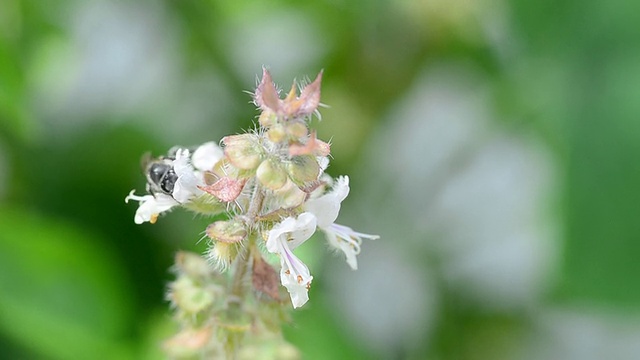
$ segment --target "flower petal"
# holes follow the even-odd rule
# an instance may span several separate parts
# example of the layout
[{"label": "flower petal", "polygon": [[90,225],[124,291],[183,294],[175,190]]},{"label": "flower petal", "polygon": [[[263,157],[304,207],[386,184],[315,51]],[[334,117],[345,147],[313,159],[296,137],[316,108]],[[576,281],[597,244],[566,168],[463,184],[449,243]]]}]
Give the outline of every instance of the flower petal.
[{"label": "flower petal", "polygon": [[340,250],[345,254],[347,263],[353,270],[357,270],[357,261],[356,257],[360,252],[360,246],[362,242],[362,239],[369,239],[374,240],[379,238],[380,236],[361,233],[355,231],[349,227],[337,224],[333,224],[324,230],[329,245],[336,249]]},{"label": "flower petal", "polygon": [[279,241],[277,242],[278,250],[281,261],[281,269],[280,276],[282,285],[286,287],[290,295],[294,308],[304,305],[308,300],[308,292],[312,279],[308,267],[298,258],[292,252],[285,240],[281,236]]},{"label": "flower petal", "polygon": [[331,191],[315,199],[308,200],[305,205],[305,210],[314,214],[317,218],[318,227],[325,229],[335,222],[338,216],[341,206],[341,202],[345,199],[349,192],[349,178],[346,176],[341,176],[336,181]]},{"label": "flower petal", "polygon": [[292,233],[291,238],[287,239],[289,248],[293,250],[294,249],[307,240],[315,233],[317,225],[317,221],[315,216],[311,213],[306,212],[299,215],[296,220],[295,230]]},{"label": "flower petal", "polygon": [[338,202],[342,202],[348,195],[350,190],[349,185],[349,177],[347,176],[340,176],[337,180],[335,184],[331,193],[334,196]]},{"label": "flower petal", "polygon": [[[282,285],[286,287],[289,293],[294,309],[303,306],[309,299],[308,292],[313,278],[310,274],[308,269],[305,264],[300,261],[297,257],[293,256],[293,253],[289,252],[287,256],[281,256],[281,263],[282,267],[280,275]],[[295,267],[290,266],[289,263],[295,264]]]},{"label": "flower petal", "polygon": [[136,196],[134,193],[133,189],[125,199],[125,203],[131,200],[139,201],[140,204],[135,214],[134,221],[137,224],[141,224],[147,222],[155,223],[157,217],[160,213],[164,212],[177,205],[178,205],[178,202],[170,196],[160,193],[153,195]]},{"label": "flower petal", "polygon": [[320,169],[320,173],[319,178],[324,172],[327,168],[329,164],[329,160],[328,156],[318,156],[317,158]]},{"label": "flower petal", "polygon": [[175,172],[178,177],[173,190],[172,195],[174,199],[181,203],[188,202],[193,197],[201,194],[202,190],[198,189],[199,182],[194,170],[189,161],[189,151],[186,149],[179,149],[176,154],[176,158],[173,162],[173,167]]},{"label": "flower petal", "polygon": [[183,175],[186,173],[193,173],[193,169],[189,162],[189,149],[178,149],[176,152],[175,159],[172,165],[176,174],[179,176]]},{"label": "flower petal", "polygon": [[280,276],[282,285],[286,287],[290,295],[294,308],[304,305],[308,300],[308,292],[312,279],[308,268],[301,260],[294,255],[292,250],[308,239],[315,232],[316,226],[316,219],[314,215],[310,213],[302,213],[297,218],[289,217],[273,227],[269,232],[266,245],[268,252],[279,254],[281,262],[281,269]]},{"label": "flower petal", "polygon": [[280,249],[278,244],[282,237],[286,240],[286,233],[291,232],[295,230],[296,220],[292,217],[288,217],[276,225],[269,231],[267,240],[266,245],[267,250],[272,253],[279,253]]},{"label": "flower petal", "polygon": [[266,246],[268,251],[272,253],[279,253],[280,249],[278,243],[281,242],[286,243],[288,249],[293,250],[312,236],[316,229],[316,217],[310,213],[302,213],[297,218],[289,217],[273,227],[269,232]]},{"label": "flower petal", "polygon": [[222,149],[214,142],[207,142],[198,147],[194,152],[192,156],[192,163],[195,169],[202,171],[211,171],[216,164],[224,157],[224,153]]}]

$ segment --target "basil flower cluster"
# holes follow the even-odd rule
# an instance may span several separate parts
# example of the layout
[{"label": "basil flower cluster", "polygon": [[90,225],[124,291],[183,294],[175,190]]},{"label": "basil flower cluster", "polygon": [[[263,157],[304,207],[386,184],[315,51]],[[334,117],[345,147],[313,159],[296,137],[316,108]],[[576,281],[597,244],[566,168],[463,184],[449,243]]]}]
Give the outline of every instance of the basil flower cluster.
[{"label": "basil flower cluster", "polygon": [[[296,248],[310,239],[316,231],[322,232],[329,246],[344,254],[348,266],[355,270],[363,239],[375,239],[379,236],[356,232],[349,227],[336,223],[342,203],[350,192],[348,176],[333,177],[326,173],[330,160],[330,144],[319,139],[309,125],[314,115],[319,116],[321,72],[314,81],[301,87],[294,83],[290,91],[281,96],[267,70],[263,69],[262,78],[253,94],[253,100],[260,112],[255,130],[245,133],[223,137],[219,142],[209,142],[193,148],[175,147],[165,155],[157,158],[147,158],[144,168],[147,183],[145,195],[136,195],[134,190],[124,200],[140,202],[134,218],[135,223],[156,223],[161,216],[174,208],[180,207],[217,219],[203,231],[209,240],[205,263],[218,273],[231,272],[227,277],[199,277],[197,281],[184,280],[171,286],[169,297],[179,311],[187,311],[186,319],[199,319],[185,328],[191,333],[203,334],[203,328],[224,327],[222,318],[242,318],[238,314],[255,314],[256,304],[267,301],[299,308],[309,300],[309,291],[313,278],[309,269],[294,253]],[[191,294],[199,294],[197,306],[190,304]],[[203,280],[217,284],[201,284]]]}]

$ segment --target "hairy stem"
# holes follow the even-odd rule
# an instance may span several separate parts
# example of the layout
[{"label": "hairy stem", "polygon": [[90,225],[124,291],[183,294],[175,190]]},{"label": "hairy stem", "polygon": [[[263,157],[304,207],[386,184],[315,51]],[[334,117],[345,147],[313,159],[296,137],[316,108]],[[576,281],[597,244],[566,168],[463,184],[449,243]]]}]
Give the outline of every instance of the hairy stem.
[{"label": "hairy stem", "polygon": [[230,306],[234,304],[238,306],[241,304],[244,297],[244,279],[248,268],[249,258],[250,258],[249,254],[248,247],[245,247],[236,259],[233,277],[231,281],[229,302]]},{"label": "hairy stem", "polygon": [[259,215],[260,215],[262,209],[263,203],[265,196],[265,192],[262,186],[257,182],[256,182],[247,214],[247,224],[249,228],[252,228],[255,224]]},{"label": "hairy stem", "polygon": [[247,246],[243,248],[236,258],[234,272],[230,287],[230,295],[229,304],[230,310],[234,310],[239,311],[242,302],[244,298],[244,281],[249,265],[250,257],[250,250],[255,243],[258,235],[253,228],[261,212],[265,195],[264,190],[260,184],[256,182],[246,217],[246,224],[249,229],[248,240]]}]

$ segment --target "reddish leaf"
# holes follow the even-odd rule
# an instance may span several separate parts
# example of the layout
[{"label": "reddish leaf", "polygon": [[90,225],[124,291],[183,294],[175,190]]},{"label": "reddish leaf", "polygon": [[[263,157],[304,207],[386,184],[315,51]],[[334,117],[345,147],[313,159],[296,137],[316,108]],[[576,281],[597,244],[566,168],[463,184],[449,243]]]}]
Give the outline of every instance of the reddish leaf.
[{"label": "reddish leaf", "polygon": [[229,202],[235,200],[240,194],[246,183],[247,179],[235,179],[227,177],[222,177],[213,184],[204,186],[197,186],[202,190],[214,196],[220,200],[224,202]]},{"label": "reddish leaf", "polygon": [[301,94],[298,100],[300,102],[299,111],[299,115],[310,115],[316,110],[320,103],[321,83],[323,71],[321,71],[316,78],[312,83],[307,85],[301,92]]},{"label": "reddish leaf", "polygon": [[263,293],[275,300],[279,300],[279,284],[278,275],[274,268],[258,255],[258,257],[254,256],[253,266],[252,281],[254,289]]},{"label": "reddish leaf", "polygon": [[280,100],[277,91],[270,74],[266,68],[263,68],[263,74],[262,79],[256,89],[254,96],[254,100],[257,106],[258,106],[263,110],[269,109],[275,112],[277,112],[280,106]]},{"label": "reddish leaf", "polygon": [[312,132],[311,135],[306,144],[302,145],[300,144],[291,144],[289,148],[289,154],[292,156],[312,154],[316,156],[328,156],[330,153],[330,145],[327,143],[317,139],[315,132]]}]

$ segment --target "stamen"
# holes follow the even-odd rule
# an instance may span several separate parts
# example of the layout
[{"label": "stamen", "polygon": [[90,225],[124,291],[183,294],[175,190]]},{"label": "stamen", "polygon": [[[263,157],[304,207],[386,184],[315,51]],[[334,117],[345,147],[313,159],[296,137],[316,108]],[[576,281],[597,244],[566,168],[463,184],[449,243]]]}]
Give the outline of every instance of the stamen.
[{"label": "stamen", "polygon": [[131,190],[131,191],[127,197],[125,199],[125,203],[128,203],[130,199],[131,200],[132,200],[140,202],[144,200],[144,196],[138,196],[133,193],[135,193],[135,189],[133,190]]}]

